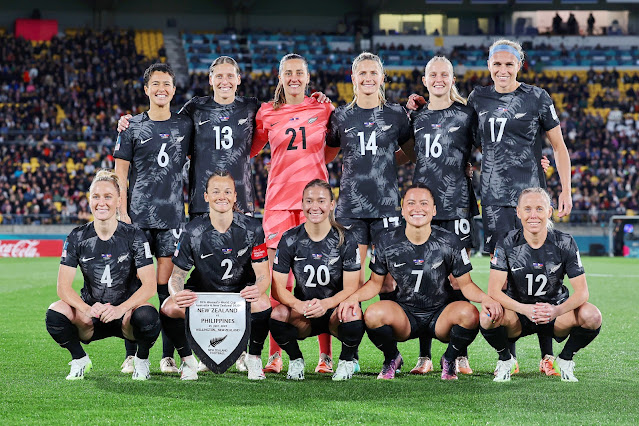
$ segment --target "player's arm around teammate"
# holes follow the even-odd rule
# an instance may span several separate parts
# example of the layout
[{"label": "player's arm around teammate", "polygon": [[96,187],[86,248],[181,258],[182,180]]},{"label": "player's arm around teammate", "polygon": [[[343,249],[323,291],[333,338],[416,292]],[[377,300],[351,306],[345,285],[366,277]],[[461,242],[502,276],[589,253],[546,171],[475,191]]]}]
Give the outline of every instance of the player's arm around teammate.
[{"label": "player's arm around teammate", "polygon": [[[509,381],[514,364],[508,345],[508,339],[515,340],[526,335],[536,333],[555,337],[559,342],[570,336],[563,350],[555,361],[555,368],[564,381],[575,381],[573,356],[576,352],[590,343],[598,335],[602,321],[602,316],[598,309],[588,301],[589,295],[585,274],[576,244],[570,235],[551,229],[552,209],[549,195],[541,188],[529,188],[522,191],[517,208],[517,213],[522,222],[523,230],[512,231],[497,244],[491,266],[488,293],[505,307],[503,319],[497,319],[481,316],[481,328],[485,338],[497,351],[499,357],[495,381]],[[571,295],[562,283],[565,273],[574,291]],[[507,278],[509,282],[510,296],[503,291],[502,284]]]},{"label": "player's arm around teammate", "polygon": [[[317,179],[308,183],[303,192],[302,206],[307,222],[286,232],[279,243],[274,262],[273,275],[273,296],[281,303],[274,308],[271,317],[271,332],[277,343],[288,353],[290,360],[287,379],[303,380],[305,363],[297,341],[313,335],[329,332],[342,341],[342,351],[337,369],[332,380],[347,380],[352,377],[354,366],[353,359],[364,332],[361,312],[342,321],[338,320],[335,308],[358,288],[359,274],[361,263],[355,242],[333,218],[335,203],[330,186],[324,181]],[[297,285],[293,294],[285,287],[290,270],[295,276]]]},{"label": "player's arm around teammate", "polygon": [[[65,243],[58,275],[57,290],[60,300],[50,306],[46,316],[47,329],[56,342],[72,354],[71,369],[68,380],[82,379],[92,366],[90,359],[80,344],[115,336],[138,342],[138,349],[134,361],[133,380],[145,380],[149,378],[149,350],[159,335],[160,329],[159,317],[155,308],[147,302],[155,293],[155,276],[150,250],[142,232],[132,226],[117,221],[116,212],[120,202],[118,179],[114,172],[99,170],[90,188],[89,202],[94,221],[73,230]],[[84,286],[80,295],[72,288],[77,266],[80,266],[84,277]],[[141,282],[136,279],[136,273]]]},{"label": "player's arm around teammate", "polygon": [[[206,197],[211,213],[196,218],[186,226],[173,259],[175,267],[169,282],[171,297],[162,305],[161,314],[163,325],[174,342],[182,360],[182,380],[197,380],[197,364],[186,339],[184,321],[186,308],[196,303],[198,291],[237,292],[251,304],[251,332],[248,355],[246,361],[249,379],[254,380],[264,379],[260,354],[267,334],[271,308],[266,292],[270,281],[264,235],[258,220],[233,211],[237,196],[233,179],[227,172],[218,172],[208,179]],[[193,266],[195,268],[187,283],[185,278]]]}]

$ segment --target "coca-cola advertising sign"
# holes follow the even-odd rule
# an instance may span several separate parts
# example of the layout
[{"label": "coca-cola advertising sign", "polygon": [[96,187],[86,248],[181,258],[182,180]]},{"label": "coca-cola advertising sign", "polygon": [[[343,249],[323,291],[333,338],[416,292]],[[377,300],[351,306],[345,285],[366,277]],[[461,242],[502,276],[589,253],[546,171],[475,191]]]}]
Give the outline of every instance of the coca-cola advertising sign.
[{"label": "coca-cola advertising sign", "polygon": [[62,252],[63,242],[62,240],[30,240],[0,240],[0,257],[60,257]]}]

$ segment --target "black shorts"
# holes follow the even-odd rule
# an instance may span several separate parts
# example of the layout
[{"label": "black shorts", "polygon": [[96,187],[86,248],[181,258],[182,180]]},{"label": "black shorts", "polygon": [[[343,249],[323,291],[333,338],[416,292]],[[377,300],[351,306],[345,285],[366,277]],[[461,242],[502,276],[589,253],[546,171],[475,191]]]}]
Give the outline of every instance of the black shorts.
[{"label": "black shorts", "polygon": [[434,218],[431,223],[433,225],[438,226],[456,234],[459,238],[464,248],[471,249],[476,247],[473,237],[474,231],[474,219],[469,219],[436,220]]},{"label": "black shorts", "polygon": [[484,252],[493,254],[496,242],[503,237],[509,232],[513,230],[522,228],[521,222],[517,216],[516,211],[516,207],[504,206],[483,206],[482,216],[482,220],[484,232]]},{"label": "black shorts", "polygon": [[435,328],[437,320],[447,305],[431,309],[420,309],[398,302],[396,302],[404,311],[409,321],[411,327],[411,331],[409,339],[414,339],[426,335],[431,337],[435,337]]},{"label": "black shorts", "polygon": [[335,309],[336,308],[332,308],[327,310],[327,311],[322,317],[318,318],[309,318],[311,325],[311,332],[308,337],[314,336],[327,333],[330,334],[329,326],[329,322],[332,315]]},{"label": "black shorts", "polygon": [[150,246],[152,254],[157,258],[162,257],[171,257],[175,252],[180,235],[184,227],[182,227],[175,229],[165,229],[141,228],[145,235]]},{"label": "black shorts", "polygon": [[122,318],[105,323],[96,318],[92,318],[94,330],[92,337],[88,340],[82,340],[82,343],[88,344],[88,343],[110,337],[118,337],[124,339],[122,331]]},{"label": "black shorts", "polygon": [[568,336],[562,337],[558,337],[554,336],[554,328],[555,320],[551,321],[550,323],[541,325],[537,325],[526,316],[522,314],[517,313],[518,318],[521,324],[522,330],[520,335],[516,338],[509,340],[515,341],[519,338],[534,334],[545,336],[554,337],[557,342],[563,341]]},{"label": "black shorts", "polygon": [[361,219],[353,218],[337,218],[337,221],[341,224],[354,235],[356,240],[359,245],[364,245],[375,244],[380,233],[386,230],[393,229],[402,225],[403,218],[396,216],[397,217],[378,218],[365,218]]},{"label": "black shorts", "polygon": [[461,290],[452,290],[447,303],[451,303],[457,301],[464,301],[469,302],[469,301],[463,294]]}]

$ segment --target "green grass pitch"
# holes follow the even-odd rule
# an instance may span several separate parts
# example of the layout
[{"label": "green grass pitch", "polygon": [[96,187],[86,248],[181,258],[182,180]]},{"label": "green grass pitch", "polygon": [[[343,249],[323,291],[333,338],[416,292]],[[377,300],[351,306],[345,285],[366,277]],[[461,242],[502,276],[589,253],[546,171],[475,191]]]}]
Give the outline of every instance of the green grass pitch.
[{"label": "green grass pitch", "polygon": [[[563,383],[556,377],[544,377],[538,371],[539,349],[535,336],[520,340],[517,348],[521,372],[508,383],[492,383],[492,372],[496,364],[496,355],[480,335],[469,348],[470,361],[475,373],[453,382],[441,382],[438,369],[425,377],[412,377],[406,373],[413,365],[419,353],[416,340],[399,345],[407,365],[394,381],[375,380],[382,363],[382,355],[365,336],[360,351],[362,372],[347,382],[333,383],[329,376],[312,373],[318,354],[316,338],[306,339],[301,345],[307,361],[306,381],[287,382],[284,374],[270,375],[262,382],[251,382],[233,367],[225,375],[202,374],[197,382],[181,382],[177,376],[159,374],[160,346],[156,345],[151,351],[152,377],[148,382],[135,382],[118,371],[125,353],[122,341],[114,338],[92,343],[85,347],[95,366],[83,381],[67,382],[69,354],[55,343],[46,332],[44,318],[48,305],[57,299],[55,286],[58,259],[0,259],[0,352],[2,363],[0,386],[0,424],[120,424],[124,423],[179,424],[443,424],[461,423],[482,424],[585,424],[603,423],[639,424],[639,308],[639,263],[636,259],[584,258],[591,301],[599,307],[604,317],[602,332],[594,342],[575,357],[578,383]],[[473,279],[485,290],[488,277],[488,259],[473,257]],[[441,343],[433,342],[433,359],[438,360],[446,347]],[[334,353],[339,354],[340,343],[334,338]],[[77,288],[81,284],[79,272],[76,277]],[[555,354],[561,347],[555,342]]]}]

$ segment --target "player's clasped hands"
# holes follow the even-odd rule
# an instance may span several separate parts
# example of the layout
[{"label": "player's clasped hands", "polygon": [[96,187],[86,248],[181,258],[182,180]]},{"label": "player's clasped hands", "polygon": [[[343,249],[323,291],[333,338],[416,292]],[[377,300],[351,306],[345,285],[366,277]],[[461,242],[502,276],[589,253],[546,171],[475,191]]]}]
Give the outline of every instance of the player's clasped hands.
[{"label": "player's clasped hands", "polygon": [[316,299],[311,299],[313,300],[303,301],[302,314],[307,318],[319,318],[323,316],[327,312],[327,308],[323,304],[324,300]]},{"label": "player's clasped hands", "polygon": [[247,286],[240,291],[240,296],[244,298],[246,301],[251,302],[256,302],[259,300],[260,296],[260,292],[257,285],[250,285],[252,286]]},{"label": "player's clasped hands", "polygon": [[548,303],[536,303],[535,305],[531,305],[531,312],[528,316],[531,320],[537,324],[547,324],[556,319],[557,315],[557,307]]},{"label": "player's clasped hands", "polygon": [[357,313],[359,309],[359,302],[347,299],[341,303],[337,308],[337,315],[340,322],[342,322],[353,318],[357,316]]},{"label": "player's clasped hands", "polygon": [[181,308],[186,308],[191,306],[195,303],[198,298],[197,293],[190,290],[185,289],[175,293],[172,297],[176,304]]}]

